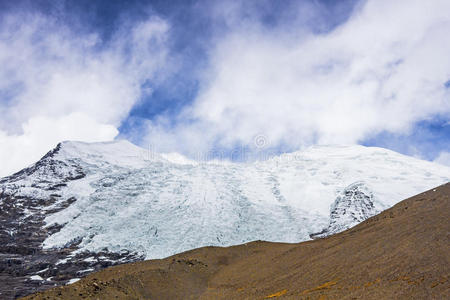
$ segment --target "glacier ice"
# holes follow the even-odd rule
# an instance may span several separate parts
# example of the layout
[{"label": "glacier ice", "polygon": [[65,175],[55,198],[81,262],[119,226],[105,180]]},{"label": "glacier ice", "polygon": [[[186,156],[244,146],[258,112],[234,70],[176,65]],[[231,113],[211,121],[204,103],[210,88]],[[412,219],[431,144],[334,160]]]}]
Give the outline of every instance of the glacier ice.
[{"label": "glacier ice", "polygon": [[[88,250],[97,252],[106,249],[117,252],[126,249],[143,255],[147,258],[161,258],[183,251],[207,245],[226,246],[256,240],[287,242],[297,242],[310,239],[310,234],[316,233],[330,225],[330,213],[336,212],[336,200],[350,190],[352,186],[363,187],[366,194],[370,196],[370,205],[362,199],[347,202],[358,215],[357,222],[378,212],[406,198],[450,180],[450,168],[403,155],[381,148],[358,146],[314,146],[302,151],[281,155],[262,162],[246,163],[195,162],[177,154],[163,154],[151,153],[126,141],[105,143],[62,142],[47,161],[31,171],[0,180],[0,188],[11,189],[25,197],[45,198],[56,193],[52,187],[58,184],[58,199],[53,206],[68,199],[77,199],[67,207],[46,217],[47,226],[57,223],[63,225],[60,231],[54,233],[45,240],[44,248],[61,247],[80,240],[79,251]],[[355,219],[340,218],[338,231],[355,225]],[[363,212],[351,203],[361,204],[361,200],[366,204]]]}]

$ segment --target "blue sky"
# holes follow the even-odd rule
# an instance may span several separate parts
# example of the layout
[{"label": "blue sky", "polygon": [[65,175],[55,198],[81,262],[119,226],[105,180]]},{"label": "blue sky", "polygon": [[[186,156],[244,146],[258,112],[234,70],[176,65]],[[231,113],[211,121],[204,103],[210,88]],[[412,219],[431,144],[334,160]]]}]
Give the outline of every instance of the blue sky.
[{"label": "blue sky", "polygon": [[[314,144],[357,144],[384,147],[409,155],[448,164],[450,144],[450,107],[449,90],[450,70],[448,32],[450,19],[445,13],[449,2],[393,1],[319,0],[291,1],[95,1],[0,1],[0,62],[4,66],[0,72],[0,109],[6,117],[0,122],[0,159],[8,173],[30,163],[60,140],[72,139],[94,141],[125,138],[141,146],[165,152],[179,152],[195,158],[201,153],[216,151],[229,160],[236,149],[245,149],[251,154],[262,150],[254,141],[262,136],[265,150],[275,154],[304,148]],[[14,159],[7,159],[11,152],[18,153]],[[430,11],[427,17],[420,13],[424,10]]]}]

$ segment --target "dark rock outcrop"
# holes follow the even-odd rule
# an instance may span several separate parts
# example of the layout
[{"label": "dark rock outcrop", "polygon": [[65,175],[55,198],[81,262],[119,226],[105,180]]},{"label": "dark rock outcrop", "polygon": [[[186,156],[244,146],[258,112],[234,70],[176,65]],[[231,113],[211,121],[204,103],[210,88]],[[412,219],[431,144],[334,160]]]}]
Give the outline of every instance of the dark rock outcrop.
[{"label": "dark rock outcrop", "polygon": [[356,182],[346,187],[336,199],[331,208],[330,219],[329,225],[323,230],[321,232],[309,235],[312,238],[321,238],[329,235],[338,233],[357,224],[380,212],[375,207],[373,194],[364,182]]}]

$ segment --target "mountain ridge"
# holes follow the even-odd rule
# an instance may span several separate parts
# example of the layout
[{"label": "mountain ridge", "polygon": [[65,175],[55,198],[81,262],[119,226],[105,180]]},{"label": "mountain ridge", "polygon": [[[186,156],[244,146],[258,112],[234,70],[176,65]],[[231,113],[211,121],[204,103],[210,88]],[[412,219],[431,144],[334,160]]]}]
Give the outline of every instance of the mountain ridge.
[{"label": "mountain ridge", "polygon": [[[394,204],[404,198],[450,180],[450,169],[442,166],[397,154],[389,150],[359,146],[321,146],[259,162],[245,164],[208,162],[187,163],[177,158],[175,162],[160,154],[147,151],[126,141],[102,143],[63,142],[32,166],[13,175],[0,179],[0,226],[5,229],[0,232],[0,242],[6,246],[0,247],[0,277],[15,281],[8,293],[19,295],[27,291],[64,283],[114,264],[152,258],[161,258],[197,247],[210,245],[227,246],[258,240],[297,242],[310,239],[310,235],[321,231],[330,224],[331,206],[347,187],[361,181],[373,195],[371,201],[374,206],[367,206],[362,214],[366,218]],[[355,225],[343,218],[340,230]],[[360,205],[353,201],[347,201],[348,205]],[[356,206],[351,211],[362,211]]]}]

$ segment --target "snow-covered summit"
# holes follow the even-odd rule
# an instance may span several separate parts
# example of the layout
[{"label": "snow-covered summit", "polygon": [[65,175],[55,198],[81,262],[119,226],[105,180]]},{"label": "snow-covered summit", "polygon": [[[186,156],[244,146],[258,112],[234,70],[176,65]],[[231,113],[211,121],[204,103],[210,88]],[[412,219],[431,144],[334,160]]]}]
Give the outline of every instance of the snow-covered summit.
[{"label": "snow-covered summit", "polygon": [[60,143],[61,149],[58,154],[59,159],[76,158],[81,159],[92,164],[106,163],[119,166],[140,168],[138,167],[145,167],[148,162],[168,162],[178,164],[194,164],[198,163],[178,153],[156,153],[151,148],[147,149],[142,148],[135,145],[126,140],[117,140],[117,141],[90,143],[74,141],[65,141]]},{"label": "snow-covered summit", "polygon": [[[331,227],[333,232],[342,230],[406,198],[450,180],[450,168],[399,154],[385,149],[360,146],[314,146],[304,150],[253,163],[233,163],[195,162],[177,154],[158,154],[138,147],[126,141],[103,143],[62,142],[39,162],[22,172],[0,180],[0,190],[28,199],[53,199],[39,209],[48,212],[45,221],[49,227],[58,224],[61,228],[47,237],[43,244],[47,248],[67,246],[76,241],[79,251],[86,250],[96,252],[106,249],[117,253],[124,249],[141,254],[148,258],[158,258],[201,246],[212,245],[226,246],[256,240],[295,242],[309,239],[310,235]],[[351,211],[354,215],[339,216],[344,211]]]},{"label": "snow-covered summit", "polygon": [[116,141],[92,143],[65,141],[61,143],[61,149],[57,155],[58,159],[80,159],[87,163],[95,165],[102,163],[107,163],[127,167],[139,167],[144,166],[145,160],[162,161],[163,159],[161,156],[155,153],[151,153],[125,140],[120,140]]}]

